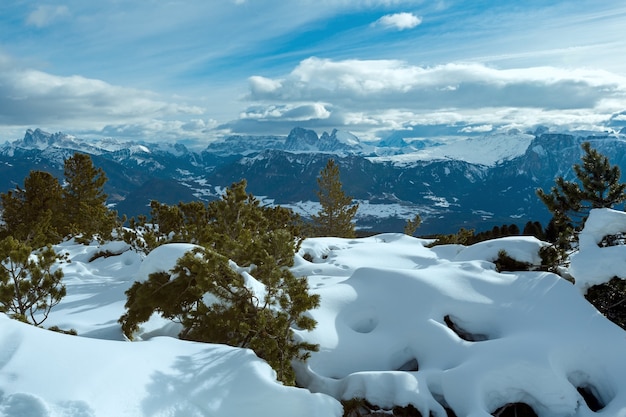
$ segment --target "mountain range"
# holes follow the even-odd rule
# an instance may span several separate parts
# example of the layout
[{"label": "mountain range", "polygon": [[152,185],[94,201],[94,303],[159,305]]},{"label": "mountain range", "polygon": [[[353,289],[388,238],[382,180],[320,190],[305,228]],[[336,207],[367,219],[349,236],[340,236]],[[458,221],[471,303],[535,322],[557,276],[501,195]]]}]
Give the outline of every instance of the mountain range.
[{"label": "mountain range", "polygon": [[200,199],[208,201],[219,197],[226,186],[246,178],[249,191],[267,204],[289,206],[306,218],[319,210],[316,178],[331,157],[339,164],[344,191],[358,201],[357,228],[375,231],[400,231],[408,218],[420,213],[423,223],[417,234],[452,233],[462,227],[483,231],[498,225],[514,223],[521,227],[528,221],[548,222],[550,215],[535,194],[537,188],[550,189],[556,176],[574,179],[573,164],[580,162],[582,143],[586,141],[626,172],[626,132],[552,132],[543,127],[531,132],[511,131],[504,133],[475,136],[461,140],[407,139],[395,134],[379,142],[363,141],[350,133],[336,130],[318,135],[315,131],[296,127],[286,136],[232,136],[212,142],[202,150],[193,150],[182,144],[134,142],[111,139],[83,139],[62,133],[48,133],[39,129],[27,130],[23,138],[0,145],[0,192],[19,186],[31,170],[44,170],[62,177],[64,160],[77,151],[90,154],[95,165],[104,169],[108,179],[105,189],[111,206],[130,217],[149,213],[150,199],[169,204]]}]

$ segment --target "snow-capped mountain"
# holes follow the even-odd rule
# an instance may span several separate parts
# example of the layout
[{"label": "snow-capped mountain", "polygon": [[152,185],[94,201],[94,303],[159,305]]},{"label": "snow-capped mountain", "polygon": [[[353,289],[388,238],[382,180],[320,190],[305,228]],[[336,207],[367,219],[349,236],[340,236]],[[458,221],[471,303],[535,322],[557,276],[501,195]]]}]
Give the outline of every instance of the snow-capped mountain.
[{"label": "snow-capped mountain", "polygon": [[[409,164],[416,161],[433,160],[459,160],[474,164],[492,166],[522,156],[536,135],[521,132],[516,129],[505,133],[472,137],[443,144],[439,146],[428,146],[422,145],[418,148],[407,143],[402,139],[384,143],[395,145],[406,143],[402,148],[404,151],[399,155],[377,157],[381,161],[388,161],[398,164]],[[408,146],[412,147],[414,151],[407,151]]]},{"label": "snow-capped mountain", "polygon": [[419,233],[453,233],[461,227],[485,231],[496,225],[515,223],[522,227],[528,221],[541,221],[545,226],[550,216],[535,194],[537,188],[550,189],[556,176],[574,178],[572,165],[581,161],[581,142],[588,141],[626,173],[626,135],[613,133],[572,132],[556,133],[541,128],[532,133],[515,131],[444,142],[426,139],[409,141],[397,136],[375,143],[361,141],[352,134],[335,130],[318,136],[313,130],[295,128],[286,136],[232,136],[211,143],[201,152],[192,151],[180,144],[124,142],[113,139],[88,140],[61,133],[50,134],[39,130],[28,130],[23,138],[0,146],[0,192],[22,184],[31,169],[44,170],[61,177],[64,160],[77,151],[90,154],[96,165],[104,169],[109,180],[105,189],[119,213],[134,216],[147,213],[150,199],[173,205],[181,201],[210,200],[218,197],[220,191],[234,182],[247,179],[249,192],[264,199],[267,204],[279,204],[291,207],[305,217],[317,213],[316,179],[330,157],[338,162],[345,191],[360,203],[356,225],[378,231],[400,231],[406,220],[419,213],[424,220]]}]

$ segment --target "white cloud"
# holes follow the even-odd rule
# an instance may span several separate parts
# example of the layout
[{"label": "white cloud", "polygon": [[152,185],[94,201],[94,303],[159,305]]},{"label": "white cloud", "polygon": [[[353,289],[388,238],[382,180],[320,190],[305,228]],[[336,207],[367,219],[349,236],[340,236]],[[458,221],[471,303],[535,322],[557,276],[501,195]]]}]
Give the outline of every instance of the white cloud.
[{"label": "white cloud", "polygon": [[467,133],[472,133],[477,132],[482,133],[489,132],[493,130],[493,125],[489,124],[484,124],[486,125],[472,126],[468,126],[461,129],[460,132]]},{"label": "white cloud", "polygon": [[249,78],[249,83],[252,94],[264,94],[271,93],[278,90],[281,86],[281,82],[278,80],[273,80],[265,77],[257,76],[253,76]]},{"label": "white cloud", "polygon": [[429,67],[417,66],[398,60],[347,60],[337,61],[312,57],[302,61],[288,74],[279,78],[251,77],[247,99],[258,105],[255,111],[243,115],[249,120],[253,118],[279,125],[289,120],[287,109],[304,103],[324,103],[324,109],[333,109],[328,118],[300,119],[310,121],[310,125],[331,129],[334,122],[336,126],[349,125],[351,131],[370,137],[375,130],[406,129],[416,126],[449,127],[450,132],[463,133],[485,132],[506,127],[524,128],[542,124],[573,128],[596,129],[626,107],[626,77],[601,70],[542,67],[499,69],[476,63],[453,63]]},{"label": "white cloud", "polygon": [[414,66],[398,60],[354,60],[334,61],[326,59],[310,58],[302,61],[287,77],[275,80],[258,77],[251,79],[250,100],[275,100],[289,102],[306,100],[350,105],[352,107],[382,108],[405,107],[414,109],[447,107],[460,108],[501,107],[532,107],[554,109],[593,108],[608,100],[614,100],[614,105],[626,105],[626,77],[600,70],[541,67],[518,69],[497,69],[474,63],[456,63],[427,67]]},{"label": "white cloud", "polygon": [[304,103],[293,105],[280,105],[260,106],[249,108],[239,116],[243,119],[251,119],[259,121],[263,121],[278,120],[292,122],[298,122],[330,118],[331,112],[321,103]]},{"label": "white cloud", "polygon": [[216,120],[212,119],[205,120],[201,119],[193,119],[181,125],[181,127],[183,130],[191,132],[198,131],[205,131],[217,127],[218,123]]},{"label": "white cloud", "polygon": [[197,106],[168,100],[149,91],[116,86],[100,80],[76,76],[62,77],[36,70],[16,67],[9,61],[0,61],[0,106],[3,110],[0,114],[0,122],[3,132],[14,132],[21,129],[33,127],[40,127],[52,130],[96,132],[115,131],[136,134],[142,133],[141,137],[177,135],[181,137],[199,136],[217,124],[215,121],[202,121],[198,116],[204,115],[204,109]]},{"label": "white cloud", "polygon": [[41,5],[29,14],[26,20],[26,24],[40,28],[47,26],[53,23],[58,20],[69,16],[69,10],[67,6],[57,6]]},{"label": "white cloud", "polygon": [[422,23],[422,18],[411,13],[402,12],[394,14],[386,15],[377,20],[373,25],[378,25],[388,29],[405,30],[414,28]]},{"label": "white cloud", "polygon": [[[73,114],[86,115],[93,118],[134,118],[149,114],[173,114],[177,113],[196,114],[202,112],[201,108],[165,102],[151,92],[115,86],[99,80],[76,76],[63,77],[53,75],[40,71],[28,70],[0,72],[0,80],[5,81],[0,84],[0,98],[5,104],[4,108],[8,110],[3,113],[3,118],[67,117]],[[20,112],[20,110],[31,108],[33,112]]]},{"label": "white cloud", "polygon": [[99,136],[103,135],[120,138],[145,140],[152,141],[176,141],[182,138],[187,139],[205,140],[209,137],[208,133],[216,125],[215,121],[210,120],[206,121],[198,120],[191,121],[175,120],[153,119],[146,118],[129,123],[117,123],[104,126],[100,129],[85,132]]}]

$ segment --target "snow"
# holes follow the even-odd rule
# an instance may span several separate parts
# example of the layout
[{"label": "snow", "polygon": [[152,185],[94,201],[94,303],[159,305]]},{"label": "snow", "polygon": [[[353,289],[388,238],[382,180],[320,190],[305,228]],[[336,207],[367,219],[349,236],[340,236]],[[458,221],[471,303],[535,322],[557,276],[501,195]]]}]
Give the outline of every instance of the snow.
[{"label": "snow", "polygon": [[351,133],[346,131],[336,130],[335,135],[336,139],[341,143],[343,143],[350,146],[357,146],[361,143],[358,137]]},{"label": "snow", "polygon": [[[501,238],[469,246],[453,245],[426,247],[431,241],[394,233],[356,239],[316,238],[304,240],[292,270],[298,276],[307,276],[311,290],[321,296],[321,307],[309,312],[319,325],[311,332],[296,330],[296,337],[321,345],[306,363],[295,364],[299,382],[304,388],[287,387],[277,382],[273,370],[249,350],[213,344],[195,343],[176,339],[177,326],[155,315],[140,331],[138,342],[124,341],[117,319],[124,313],[125,293],[135,280],[145,279],[150,272],[171,270],[178,258],[196,246],[185,244],[165,244],[146,256],[119,242],[83,246],[70,240],[55,247],[68,255],[71,262],[62,265],[68,294],[52,311],[45,325],[77,329],[79,336],[66,335],[27,325],[0,315],[0,416],[126,417],[163,416],[342,416],[340,399],[363,398],[383,408],[413,404],[424,416],[446,417],[444,406],[453,409],[457,416],[486,417],[505,404],[518,401],[528,403],[541,417],[595,416],[626,417],[626,339],[624,331],[599,314],[584,298],[582,289],[605,279],[606,271],[591,264],[620,265],[626,257],[621,247],[600,248],[596,245],[607,234],[626,229],[626,213],[594,209],[580,237],[580,251],[572,256],[571,274],[576,278],[576,285],[548,272],[496,272],[493,261],[501,249],[519,261],[539,263],[538,250],[546,244],[531,237]],[[595,393],[604,408],[598,413],[591,411],[576,388],[585,388]],[[249,269],[231,265],[255,291],[264,291]],[[93,257],[108,250],[109,257]]]},{"label": "snow", "polygon": [[579,236],[579,251],[571,256],[570,274],[575,278],[575,283],[583,292],[591,286],[606,283],[614,277],[626,278],[626,246],[614,246],[602,247],[598,245],[605,236],[614,235],[621,233],[626,233],[626,213],[605,208],[592,210]]},{"label": "snow", "polygon": [[131,145],[129,148],[131,154],[140,153],[150,153],[150,150],[144,145]]},{"label": "snow", "polygon": [[534,135],[516,132],[507,132],[473,137],[451,141],[440,146],[431,146],[415,152],[405,154],[370,158],[373,162],[380,161],[390,161],[398,165],[409,165],[418,161],[431,160],[458,160],[488,166],[494,166],[498,163],[523,155],[526,151],[534,138]]},{"label": "snow", "polygon": [[[434,203],[427,205],[418,205],[408,202],[401,201],[396,197],[392,195],[388,199],[400,201],[392,203],[376,203],[369,200],[355,199],[354,203],[360,205],[355,217],[356,221],[364,219],[371,218],[387,219],[393,217],[404,220],[413,219],[417,212],[424,216],[434,212],[433,207],[448,207],[452,205],[445,198],[432,195],[424,196]],[[287,204],[281,204],[282,207],[288,208],[303,217],[309,218],[320,211],[321,207],[319,201],[300,201]],[[267,198],[262,198],[262,203],[266,205],[273,205],[275,200]]]}]

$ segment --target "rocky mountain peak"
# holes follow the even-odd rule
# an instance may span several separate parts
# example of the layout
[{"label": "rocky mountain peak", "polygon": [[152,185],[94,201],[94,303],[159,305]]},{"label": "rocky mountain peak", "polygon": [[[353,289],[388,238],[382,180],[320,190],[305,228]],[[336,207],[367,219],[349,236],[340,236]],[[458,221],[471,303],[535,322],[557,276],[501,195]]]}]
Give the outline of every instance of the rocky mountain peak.
[{"label": "rocky mountain peak", "polygon": [[395,132],[378,142],[377,147],[394,148],[403,148],[408,146],[408,143],[404,139],[400,132]]},{"label": "rocky mountain peak", "polygon": [[24,148],[29,148],[44,149],[50,146],[68,141],[73,141],[75,137],[59,132],[52,134],[38,128],[34,130],[28,128],[23,138],[20,142],[20,146]]},{"label": "rocky mountain peak", "polygon": [[47,146],[50,142],[52,135],[38,128],[34,130],[30,129],[27,130],[23,139],[22,140],[22,144],[26,147],[35,147],[39,148],[42,146]]},{"label": "rocky mountain peak", "polygon": [[306,129],[299,127],[297,127],[292,129],[287,137],[285,144],[285,150],[290,151],[297,151],[314,150],[318,148],[319,138],[316,132],[312,130]]}]

